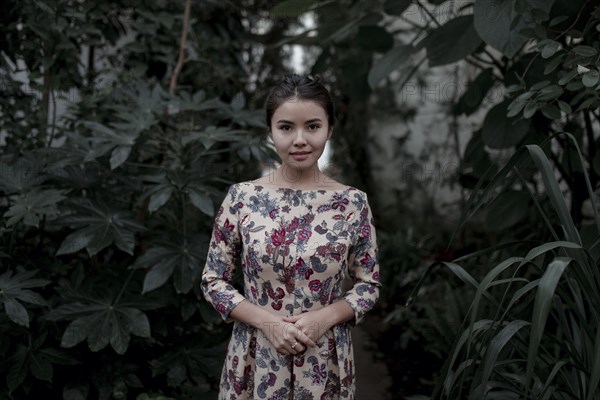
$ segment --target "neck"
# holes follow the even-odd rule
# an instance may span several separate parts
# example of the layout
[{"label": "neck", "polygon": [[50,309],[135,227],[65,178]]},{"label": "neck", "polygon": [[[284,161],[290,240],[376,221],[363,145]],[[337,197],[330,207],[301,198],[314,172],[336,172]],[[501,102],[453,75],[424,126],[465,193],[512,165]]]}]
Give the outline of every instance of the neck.
[{"label": "neck", "polygon": [[304,169],[298,169],[284,164],[272,172],[269,179],[272,184],[279,186],[286,186],[284,187],[293,186],[304,187],[322,183],[324,183],[327,178],[319,169],[317,163],[312,167]]}]

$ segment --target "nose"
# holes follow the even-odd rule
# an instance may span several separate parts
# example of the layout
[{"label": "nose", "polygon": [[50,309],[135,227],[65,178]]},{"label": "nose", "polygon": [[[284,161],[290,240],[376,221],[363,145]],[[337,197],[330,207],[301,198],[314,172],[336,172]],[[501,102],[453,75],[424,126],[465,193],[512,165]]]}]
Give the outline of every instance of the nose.
[{"label": "nose", "polygon": [[306,144],[306,140],[304,131],[301,127],[301,129],[298,129],[296,134],[294,138],[294,145],[299,146]]}]

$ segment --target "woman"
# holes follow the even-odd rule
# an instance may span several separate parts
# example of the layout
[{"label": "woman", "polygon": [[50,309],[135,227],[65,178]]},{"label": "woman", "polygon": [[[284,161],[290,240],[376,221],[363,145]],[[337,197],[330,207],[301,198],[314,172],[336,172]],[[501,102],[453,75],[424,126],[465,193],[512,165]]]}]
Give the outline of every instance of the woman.
[{"label": "woman", "polygon": [[[374,305],[379,296],[380,281],[375,229],[366,193],[331,180],[320,171],[317,162],[333,132],[334,110],[329,92],[316,80],[289,74],[269,95],[266,102],[266,118],[268,132],[282,161],[281,166],[270,176],[231,185],[216,217],[201,285],[203,294],[226,322],[235,322],[221,377],[219,399],[354,399],[355,388],[353,351],[350,327],[355,326]],[[244,295],[230,284],[239,254],[244,278]],[[345,294],[340,286],[347,272],[355,284]]]}]

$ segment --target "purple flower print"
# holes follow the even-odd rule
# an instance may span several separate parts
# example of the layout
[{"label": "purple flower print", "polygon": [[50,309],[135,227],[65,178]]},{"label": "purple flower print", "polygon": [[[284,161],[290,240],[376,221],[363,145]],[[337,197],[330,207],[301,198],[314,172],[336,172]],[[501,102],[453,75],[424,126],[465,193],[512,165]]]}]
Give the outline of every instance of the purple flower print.
[{"label": "purple flower print", "polygon": [[302,241],[307,241],[311,237],[312,233],[311,231],[303,229],[301,229],[298,233],[298,239]]},{"label": "purple flower print", "polygon": [[321,284],[320,280],[316,279],[315,280],[311,280],[309,283],[309,287],[311,291],[318,291],[320,290],[322,285]]}]

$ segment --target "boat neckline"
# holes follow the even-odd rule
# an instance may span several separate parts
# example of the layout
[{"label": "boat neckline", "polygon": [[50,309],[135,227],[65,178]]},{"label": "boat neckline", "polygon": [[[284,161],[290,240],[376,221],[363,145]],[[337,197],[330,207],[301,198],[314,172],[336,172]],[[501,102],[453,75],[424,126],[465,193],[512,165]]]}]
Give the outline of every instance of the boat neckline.
[{"label": "boat neckline", "polygon": [[263,188],[270,189],[280,190],[284,191],[307,192],[333,191],[344,191],[349,189],[353,189],[353,186],[345,185],[339,188],[333,188],[311,189],[294,188],[284,187],[269,186],[261,183],[257,183],[252,181],[246,181],[248,183],[255,186],[259,186]]}]

